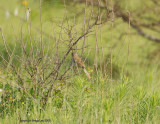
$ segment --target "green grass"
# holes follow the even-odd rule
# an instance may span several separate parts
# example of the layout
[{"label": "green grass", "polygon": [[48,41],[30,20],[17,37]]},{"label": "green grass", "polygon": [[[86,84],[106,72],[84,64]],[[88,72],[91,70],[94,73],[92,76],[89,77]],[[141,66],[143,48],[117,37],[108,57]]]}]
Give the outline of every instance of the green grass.
[{"label": "green grass", "polygon": [[[131,35],[130,50],[128,55],[128,50],[129,36],[127,35],[119,39],[120,35],[120,32],[128,32],[128,25],[123,23],[121,19],[114,21],[113,38],[113,44],[117,44],[113,51],[113,66],[114,70],[113,81],[109,79],[110,75],[109,71],[110,62],[107,67],[107,79],[102,73],[99,67],[97,72],[93,69],[91,80],[86,79],[86,77],[83,73],[76,76],[73,76],[62,85],[62,82],[57,82],[55,86],[57,90],[52,92],[52,97],[49,98],[45,111],[42,107],[41,94],[35,97],[34,92],[32,88],[25,92],[20,92],[16,85],[17,78],[12,71],[9,70],[10,68],[5,69],[0,66],[0,89],[4,89],[0,94],[1,98],[0,105],[0,122],[3,124],[18,123],[22,120],[41,120],[50,119],[52,124],[62,123],[66,124],[79,123],[92,123],[96,124],[103,123],[133,123],[137,124],[142,123],[150,124],[151,123],[156,124],[160,123],[160,90],[159,92],[160,82],[159,74],[160,76],[159,49],[159,44],[147,40],[136,34]],[[43,31],[48,35],[43,35],[43,39],[46,51],[50,46],[54,44],[54,40],[47,36],[52,34],[54,29],[56,33],[60,31],[60,29],[57,25],[63,17],[65,13],[65,10],[62,3],[46,3],[48,2],[42,4],[42,13]],[[4,16],[0,18],[0,21],[7,44],[13,49],[16,43],[15,53],[21,56],[20,52],[21,49],[17,41],[17,38],[19,42],[21,38],[21,21],[16,17],[12,16],[8,19],[5,19],[5,12],[0,11],[0,15]],[[35,45],[39,45],[40,31],[39,3],[35,1],[29,1],[29,6],[32,11],[31,19],[32,31],[32,35],[35,41]],[[102,36],[102,44],[104,51],[105,60],[109,58],[111,35],[111,23],[107,22],[103,27],[98,29],[98,46],[101,47],[101,34]],[[86,38],[86,45],[89,45],[89,49],[86,49],[84,57],[87,56],[89,50],[91,50],[86,62],[87,66],[93,68],[96,40],[95,31],[90,36]],[[12,1],[12,5],[5,1],[0,4],[9,8],[9,10],[13,12],[17,5],[21,11],[19,16],[23,17],[25,9],[19,1],[16,3]],[[83,15],[77,18],[74,30],[78,30],[78,34],[81,34],[81,28],[83,28]],[[23,40],[28,43],[28,52],[30,45],[26,21],[23,24]],[[102,56],[102,51],[98,50],[98,59],[97,61],[98,65],[103,65]],[[31,88],[33,84],[24,73],[23,77],[27,86]],[[4,46],[0,37],[0,53],[6,57]],[[68,17],[75,15],[68,9]],[[61,46],[62,53],[66,49],[66,46]],[[19,65],[23,65],[23,63],[18,63],[15,59],[13,62]],[[79,4],[76,11],[79,12],[81,7]],[[73,25],[73,19],[70,19],[69,24]],[[82,41],[77,46],[79,49],[82,45]],[[127,58],[128,56],[128,68],[126,70]],[[137,8],[132,4],[131,8],[133,9]],[[66,62],[67,65],[70,61],[70,57]],[[132,28],[130,32],[135,32]],[[137,5],[136,2],[130,1]],[[140,5],[137,7],[139,10]],[[34,27],[38,28],[37,31]]]},{"label": "green grass", "polygon": [[[34,120],[39,119],[37,120],[51,119],[52,123],[160,123],[160,100],[159,91],[153,91],[151,86],[143,86],[136,80],[130,80],[126,77],[122,77],[121,79],[115,82],[111,82],[102,78],[94,79],[93,78],[92,82],[86,80],[85,78],[75,77],[71,82],[70,86],[66,86],[64,90],[59,91],[55,96],[50,99],[45,111],[41,110],[40,103],[38,99],[35,101],[27,102],[27,98],[29,100],[29,96],[26,96],[26,101],[22,106],[22,103],[18,103],[17,106],[21,106],[20,108],[15,110],[15,111],[12,115],[8,114],[0,121],[3,123],[9,123],[7,117],[12,123],[16,123],[21,120]],[[12,106],[12,102],[8,103]]]}]

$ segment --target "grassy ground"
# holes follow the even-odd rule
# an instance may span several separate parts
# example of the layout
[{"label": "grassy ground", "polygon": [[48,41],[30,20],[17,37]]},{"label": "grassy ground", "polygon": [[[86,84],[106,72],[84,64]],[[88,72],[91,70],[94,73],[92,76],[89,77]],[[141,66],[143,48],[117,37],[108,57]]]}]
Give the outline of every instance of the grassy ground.
[{"label": "grassy ground", "polygon": [[[123,23],[121,19],[114,22],[115,27],[113,30],[113,44],[116,44],[113,50],[113,64],[115,75],[113,81],[103,76],[100,70],[96,72],[93,67],[96,43],[96,36],[94,31],[91,36],[85,38],[90,49],[86,49],[85,56],[87,56],[87,52],[91,52],[90,53],[87,59],[88,67],[91,67],[91,71],[92,79],[90,80],[86,79],[85,75],[81,74],[77,76],[72,76],[72,78],[68,80],[63,89],[57,88],[57,92],[54,92],[52,98],[50,98],[45,111],[41,106],[40,98],[33,99],[32,92],[28,91],[28,93],[20,94],[19,93],[16,86],[16,79],[11,72],[0,66],[0,89],[2,89],[1,96],[5,94],[5,99],[1,99],[0,106],[1,115],[0,122],[4,124],[11,123],[18,123],[22,120],[42,120],[49,119],[51,123],[112,123],[148,123],[146,124],[155,123],[160,123],[160,90],[159,92],[160,84],[160,65],[159,44],[154,43],[134,34],[130,38],[127,34],[120,39],[120,32],[128,32],[128,25]],[[2,16],[0,19],[0,23],[7,43],[14,48],[14,46],[17,41],[16,37],[20,39],[22,21],[17,17],[11,14],[9,19],[5,19],[5,11],[8,10],[13,13],[15,8],[18,7],[20,11],[20,17],[23,17],[25,11],[25,7],[21,5],[20,1],[10,3],[3,1],[0,7],[4,9],[0,13]],[[51,45],[53,41],[49,37],[52,33],[52,29],[58,31],[60,30],[57,25],[63,17],[65,13],[63,5],[58,2],[52,3],[42,3],[42,12],[43,32],[48,35],[43,35],[43,39],[45,43],[46,48]],[[109,22],[100,28],[98,30],[98,45],[99,47],[103,46],[105,59],[107,59],[110,52],[111,30],[111,23]],[[31,17],[32,23],[32,34],[38,43],[40,37],[40,31],[39,3],[36,1],[30,1],[28,3],[32,13]],[[25,41],[28,42],[29,40],[27,27],[27,23],[23,21],[23,36]],[[83,16],[80,16],[77,20],[77,30],[80,30],[83,25]],[[102,50],[99,50],[100,60],[98,57],[97,62],[99,65],[103,64],[102,57]],[[0,52],[5,55],[2,39],[0,39],[1,48]],[[18,45],[15,53],[19,53],[20,49]],[[73,15],[68,9],[68,17]],[[130,48],[128,52],[129,37],[130,39]],[[83,43],[79,43],[77,47],[80,48]],[[71,19],[70,24],[73,24],[73,19]],[[130,32],[135,32],[132,28]],[[62,50],[66,49],[62,45]],[[127,58],[128,60],[128,69],[127,66]],[[57,22],[52,23],[53,21]]]},{"label": "grassy ground", "polygon": [[[73,78],[73,80],[70,87],[69,85],[65,90],[60,91],[56,96],[54,96],[53,100],[49,100],[49,103],[45,111],[42,110],[39,104],[38,100],[32,104],[25,102],[16,104],[22,104],[20,108],[15,110],[14,115],[6,114],[5,119],[1,119],[1,123],[16,123],[22,120],[29,120],[36,119],[38,120],[51,119],[51,123],[159,123],[160,113],[159,109],[160,103],[160,97],[158,91],[153,91],[151,87],[145,86],[146,82],[140,85],[139,80],[130,80],[126,77],[123,77],[119,80],[115,82],[106,81],[101,78],[95,79],[92,83],[83,78]],[[28,106],[33,106],[32,110],[28,110]],[[13,109],[11,108],[8,110],[10,111]],[[147,85],[152,85],[151,83]],[[29,102],[29,97],[28,100]]]}]

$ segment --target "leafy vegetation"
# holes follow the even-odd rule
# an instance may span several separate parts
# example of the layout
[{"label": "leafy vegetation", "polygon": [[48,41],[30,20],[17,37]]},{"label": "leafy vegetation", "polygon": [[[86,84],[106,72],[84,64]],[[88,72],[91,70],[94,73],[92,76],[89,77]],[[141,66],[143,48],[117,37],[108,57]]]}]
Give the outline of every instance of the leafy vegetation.
[{"label": "leafy vegetation", "polygon": [[[0,17],[1,28],[0,49],[0,121],[2,124],[13,123],[19,123],[25,121],[32,122],[36,121],[41,123],[45,122],[52,123],[102,123],[160,123],[160,75],[160,58],[159,43],[153,42],[135,33],[135,29],[129,28],[129,25],[118,19],[113,22],[107,22],[99,26],[99,19],[95,24],[95,18],[96,12],[90,16],[90,12],[97,11],[97,8],[85,7],[85,4],[74,4],[74,7],[66,1],[65,5],[62,1],[43,0],[41,4],[37,1],[19,1],[16,3],[10,0],[12,6],[9,7],[8,1],[2,1],[0,8],[2,17]],[[82,69],[73,64],[71,54],[72,50],[76,50],[79,55],[85,62],[85,66],[92,78],[88,80]],[[137,1],[130,0],[120,4],[124,9],[127,3],[132,10],[139,10],[139,5],[136,4]],[[31,8],[31,13],[29,21],[25,19],[27,7]],[[18,16],[14,15],[17,7],[18,9]],[[76,14],[70,7],[76,8]],[[146,5],[152,5],[148,0]],[[65,58],[67,51],[72,48]],[[6,15],[9,10],[10,14],[9,17]],[[4,9],[5,5],[8,9]],[[84,8],[82,12],[80,8]],[[85,47],[83,46],[85,40]]]}]

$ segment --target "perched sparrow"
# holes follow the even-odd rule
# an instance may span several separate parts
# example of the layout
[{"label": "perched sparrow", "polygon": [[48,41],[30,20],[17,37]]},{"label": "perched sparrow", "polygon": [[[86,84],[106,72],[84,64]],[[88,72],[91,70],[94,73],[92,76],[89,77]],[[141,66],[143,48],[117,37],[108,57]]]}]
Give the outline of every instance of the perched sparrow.
[{"label": "perched sparrow", "polygon": [[72,54],[74,61],[77,65],[77,66],[82,68],[86,75],[89,79],[91,78],[90,75],[85,68],[85,66],[83,62],[76,52],[73,52]]}]

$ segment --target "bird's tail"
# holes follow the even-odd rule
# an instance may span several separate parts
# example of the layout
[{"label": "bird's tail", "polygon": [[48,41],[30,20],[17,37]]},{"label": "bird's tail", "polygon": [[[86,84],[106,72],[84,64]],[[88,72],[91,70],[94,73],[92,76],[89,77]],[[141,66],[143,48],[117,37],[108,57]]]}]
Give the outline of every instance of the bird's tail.
[{"label": "bird's tail", "polygon": [[89,80],[90,78],[91,80],[91,76],[90,75],[84,67],[83,69],[85,73]]}]

